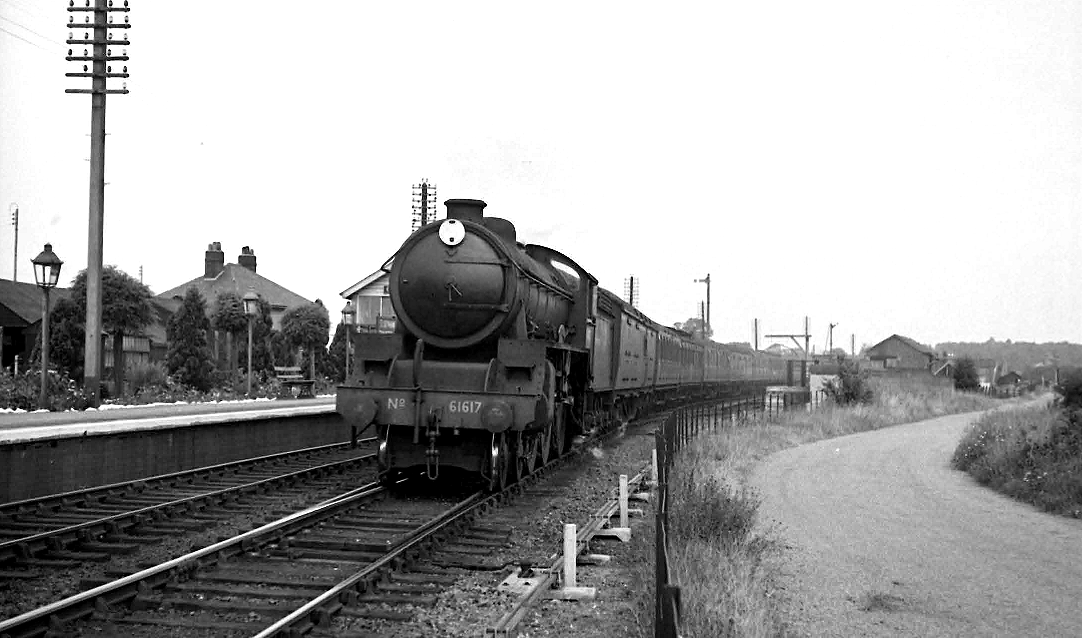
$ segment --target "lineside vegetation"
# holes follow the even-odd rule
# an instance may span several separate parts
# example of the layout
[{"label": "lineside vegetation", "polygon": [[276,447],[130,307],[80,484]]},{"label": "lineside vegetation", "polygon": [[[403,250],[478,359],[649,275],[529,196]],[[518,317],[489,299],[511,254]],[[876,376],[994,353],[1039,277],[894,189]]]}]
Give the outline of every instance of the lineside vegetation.
[{"label": "lineside vegetation", "polygon": [[[772,527],[757,519],[760,498],[748,485],[748,477],[755,464],[770,453],[807,442],[945,415],[991,408],[1002,403],[981,395],[955,392],[952,388],[934,388],[894,381],[887,383],[861,375],[856,369],[835,388],[846,397],[847,405],[828,405],[811,412],[796,410],[767,421],[759,415],[745,422],[720,428],[720,432],[701,434],[678,455],[672,471],[669,548],[674,580],[681,586],[683,637],[776,637],[793,635],[785,618],[783,591],[778,588],[782,540]],[[639,636],[652,636],[653,608],[653,529],[644,533],[649,539],[637,575],[645,584],[635,607],[639,610]]]},{"label": "lineside vegetation", "polygon": [[951,459],[953,467],[967,472],[982,484],[1053,513],[1082,518],[1082,376],[1072,376],[1059,388],[1061,395],[1049,404],[1034,405],[1019,409],[986,414],[968,429]]}]

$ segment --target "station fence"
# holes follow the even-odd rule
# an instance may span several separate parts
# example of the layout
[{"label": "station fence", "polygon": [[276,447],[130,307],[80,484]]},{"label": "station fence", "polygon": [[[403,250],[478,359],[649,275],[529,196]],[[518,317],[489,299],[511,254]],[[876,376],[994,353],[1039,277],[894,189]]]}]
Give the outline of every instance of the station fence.
[{"label": "station fence", "polygon": [[657,484],[655,540],[655,599],[654,638],[680,638],[681,587],[674,582],[671,572],[668,540],[669,534],[669,488],[671,471],[678,453],[694,438],[703,432],[713,432],[747,418],[750,413],[760,413],[769,418],[789,409],[818,407],[826,400],[815,393],[776,393],[776,397],[769,393],[756,397],[685,406],[672,411],[655,433],[655,446],[657,457]]}]

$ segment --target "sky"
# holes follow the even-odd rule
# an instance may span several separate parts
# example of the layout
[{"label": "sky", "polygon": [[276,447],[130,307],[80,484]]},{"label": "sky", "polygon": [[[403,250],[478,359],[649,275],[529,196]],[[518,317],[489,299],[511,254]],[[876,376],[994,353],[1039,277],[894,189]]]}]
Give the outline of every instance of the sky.
[{"label": "sky", "polygon": [[[203,6],[132,0],[127,95],[108,96],[104,261],[139,277],[157,294],[201,275],[207,244],[220,241],[229,263],[248,245],[256,252],[259,273],[309,299],[321,299],[337,322],[344,290],[377,269],[410,234],[411,186],[427,177],[441,200],[472,197],[488,202],[486,213],[514,221],[520,241],[547,245],[571,257],[617,295],[635,275],[643,312],[667,325],[696,316],[711,274],[711,318],[716,340],[751,342],[756,317],[764,334],[800,333],[808,316],[813,347],[822,352],[832,323],[834,346],[873,344],[897,332],[930,345],[947,341],[1082,341],[1082,27],[1082,4],[1073,0],[680,2],[674,3],[339,2],[225,1]],[[30,261],[48,241],[64,262],[63,281],[87,266],[90,98],[63,90],[89,87],[89,80],[63,77],[82,65],[65,61],[68,15],[63,0],[0,0],[0,278],[13,277],[14,234],[8,207],[19,203],[18,280],[33,281]]]}]

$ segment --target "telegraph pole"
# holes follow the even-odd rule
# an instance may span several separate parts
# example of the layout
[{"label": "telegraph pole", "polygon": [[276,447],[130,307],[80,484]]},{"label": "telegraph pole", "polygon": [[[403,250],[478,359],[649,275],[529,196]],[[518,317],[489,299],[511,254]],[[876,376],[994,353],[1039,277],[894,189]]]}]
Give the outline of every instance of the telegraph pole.
[{"label": "telegraph pole", "polygon": [[[114,56],[112,46],[126,46],[130,44],[126,35],[120,40],[114,40],[111,29],[129,29],[129,1],[115,2],[109,0],[86,0],[80,8],[73,0],[69,0],[69,32],[68,45],[90,45],[92,49],[82,49],[82,55],[77,55],[77,50],[69,49],[66,61],[83,61],[82,72],[66,73],[66,77],[91,78],[91,89],[65,89],[66,93],[91,94],[91,132],[87,285],[87,308],[85,338],[84,386],[94,407],[100,404],[102,329],[102,291],[104,196],[105,126],[107,93],[127,94],[126,81],[120,89],[107,89],[107,78],[128,78],[127,67],[123,65],[121,73],[114,73],[110,62],[115,61],[127,61],[126,49]],[[123,23],[114,23],[113,12],[124,13]],[[78,14],[83,14],[83,22],[75,20]],[[82,38],[77,38],[77,29],[82,31]]]},{"label": "telegraph pole", "polygon": [[632,307],[639,307],[639,291],[637,287],[637,282],[636,277],[633,275],[624,280],[624,297]]},{"label": "telegraph pole", "polygon": [[416,231],[421,227],[436,219],[437,201],[436,186],[433,184],[429,184],[426,177],[420,184],[413,185],[413,208],[412,231]]},{"label": "telegraph pole", "polygon": [[763,335],[767,338],[788,338],[792,340],[799,350],[801,348],[800,344],[797,340],[798,336],[804,338],[803,354],[804,376],[806,378],[808,366],[810,345],[810,340],[811,336],[809,331],[810,325],[809,319],[806,315],[804,323],[804,334],[771,334]]},{"label": "telegraph pole", "polygon": [[709,332],[711,323],[710,318],[710,304],[711,282],[710,273],[703,279],[696,279],[694,283],[705,283],[707,287],[707,291],[704,322],[705,320],[704,331]]},{"label": "telegraph pole", "polygon": [[17,281],[18,247],[19,205],[13,202],[10,206],[10,208],[12,215],[12,221],[14,228],[14,250],[13,273],[13,281]]}]

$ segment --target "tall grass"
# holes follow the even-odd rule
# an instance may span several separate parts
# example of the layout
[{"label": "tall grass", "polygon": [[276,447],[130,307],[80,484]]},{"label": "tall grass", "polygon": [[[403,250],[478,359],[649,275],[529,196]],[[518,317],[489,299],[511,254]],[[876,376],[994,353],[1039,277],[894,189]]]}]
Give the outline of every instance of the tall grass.
[{"label": "tall grass", "polygon": [[[759,497],[748,485],[747,476],[758,461],[773,452],[802,443],[950,414],[991,408],[1001,404],[987,397],[922,386],[878,385],[872,380],[874,397],[871,403],[844,407],[825,406],[811,412],[797,409],[768,420],[758,414],[738,425],[727,424],[696,438],[678,454],[672,473],[669,546],[673,580],[681,587],[682,605],[681,629],[684,637],[774,637],[790,635],[777,582],[780,574],[777,560],[783,550],[776,532],[758,520]],[[653,547],[646,548],[640,576],[650,586],[643,588],[638,605],[641,637],[651,635],[653,600]]]},{"label": "tall grass", "polygon": [[996,490],[1054,513],[1082,517],[1082,425],[1057,406],[1036,405],[1016,410],[995,412],[984,415],[968,429],[953,456],[952,465],[957,469],[968,472],[979,482]]}]

